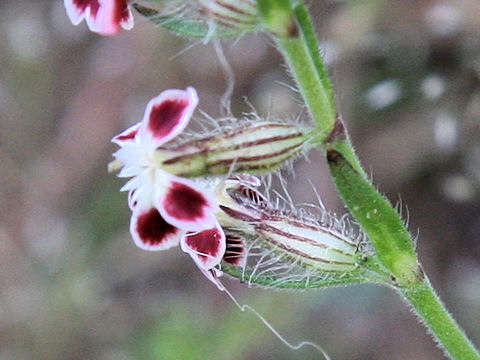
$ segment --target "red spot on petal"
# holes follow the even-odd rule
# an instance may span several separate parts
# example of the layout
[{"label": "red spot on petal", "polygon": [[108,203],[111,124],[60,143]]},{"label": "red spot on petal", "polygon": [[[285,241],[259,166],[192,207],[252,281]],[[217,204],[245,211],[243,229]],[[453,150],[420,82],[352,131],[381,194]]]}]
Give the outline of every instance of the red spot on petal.
[{"label": "red spot on petal", "polygon": [[84,14],[89,8],[89,16],[96,21],[101,8],[105,9],[101,20],[100,18],[101,23],[95,26],[95,31],[98,31],[102,33],[111,35],[117,32],[122,22],[128,22],[132,15],[128,5],[128,0],[70,0],[75,8],[76,8],[79,14]]},{"label": "red spot on petal", "polygon": [[222,230],[217,228],[213,228],[192,235],[188,235],[186,239],[186,243],[190,248],[198,253],[198,258],[204,262],[208,262],[211,258],[215,258],[223,254],[218,254],[222,246],[223,237]]},{"label": "red spot on petal", "polygon": [[89,6],[91,16],[95,17],[97,13],[100,6],[99,1],[97,0],[73,0],[73,5],[79,9],[82,14]]},{"label": "red spot on petal", "polygon": [[179,220],[186,221],[194,221],[205,216],[205,207],[208,206],[208,200],[198,191],[185,184],[179,182],[173,181],[163,204],[166,212],[171,216]]},{"label": "red spot on petal", "polygon": [[246,248],[245,244],[243,240],[240,236],[232,234],[226,234],[226,249],[225,253],[223,257],[223,261],[233,265],[243,265],[245,258],[246,252]]},{"label": "red spot on petal", "polygon": [[132,131],[124,134],[119,135],[115,137],[115,140],[124,141],[129,140],[133,140],[137,134],[138,132],[138,128],[134,128],[136,129],[132,129]]},{"label": "red spot on petal", "polygon": [[153,133],[156,138],[163,138],[172,132],[177,125],[179,125],[185,110],[188,107],[189,103],[187,99],[179,99],[175,100],[166,100],[159,104],[152,107],[149,119],[149,128]]},{"label": "red spot on petal", "polygon": [[178,230],[177,228],[167,223],[160,214],[157,209],[153,208],[147,212],[139,216],[137,221],[136,228],[139,236],[143,243],[147,245],[153,246],[157,246],[168,240],[169,236],[174,235]]},{"label": "red spot on petal", "polygon": [[127,0],[114,0],[113,17],[113,21],[115,24],[119,24],[123,21],[127,20],[128,19],[130,15],[130,11],[128,7]]}]

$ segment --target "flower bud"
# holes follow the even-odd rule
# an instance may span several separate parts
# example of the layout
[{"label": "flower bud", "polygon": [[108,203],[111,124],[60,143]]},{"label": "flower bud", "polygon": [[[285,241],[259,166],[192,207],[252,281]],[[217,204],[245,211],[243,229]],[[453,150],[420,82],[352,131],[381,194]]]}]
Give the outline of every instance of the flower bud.
[{"label": "flower bud", "polygon": [[243,29],[245,30],[254,29],[259,20],[258,15],[259,17],[256,1],[254,0],[196,0],[200,6],[199,11],[207,16],[217,24],[231,28]]},{"label": "flower bud", "polygon": [[[359,237],[340,220],[325,212],[322,219],[317,219],[312,215],[304,213],[295,214],[275,207],[253,186],[252,182],[246,183],[242,178],[238,178],[225,185],[223,191],[217,190],[217,197],[221,212],[216,214],[225,232],[227,239],[227,249],[231,249],[228,259],[223,260],[232,265],[232,254],[237,255],[236,260],[238,264],[248,264],[248,247],[255,247],[261,253],[268,254],[269,258],[278,260],[272,262],[271,267],[286,261],[296,268],[309,269],[317,273],[330,272],[338,272],[343,274],[353,271],[358,267],[362,257],[359,251]],[[254,268],[258,265],[255,260],[249,267]],[[230,244],[228,239],[236,240]],[[239,248],[242,243],[244,248]],[[223,195],[219,196],[220,191]]]},{"label": "flower bud", "polygon": [[356,245],[349,239],[339,232],[320,223],[312,219],[300,218],[280,213],[278,214],[272,214],[264,213],[262,221],[255,225],[255,230],[265,242],[287,255],[298,258],[303,263],[323,271],[348,271],[352,270],[357,266],[356,253]]},{"label": "flower bud", "polygon": [[152,22],[180,35],[197,38],[204,38],[208,40],[212,37],[232,37],[240,35],[246,32],[252,32],[260,29],[261,23],[257,5],[255,0],[196,0],[184,1],[168,0],[164,1],[163,8],[158,10],[135,3],[133,6],[139,13],[147,18]]},{"label": "flower bud", "polygon": [[258,122],[247,122],[241,125],[237,125],[230,129],[223,129],[218,133],[214,135],[189,141],[179,145],[170,145],[158,148],[155,153],[155,159],[159,167],[168,172],[179,176],[188,177],[227,174],[231,172],[237,172],[264,173],[274,171],[305,149],[308,144],[308,137],[306,132],[296,125],[264,121]]}]

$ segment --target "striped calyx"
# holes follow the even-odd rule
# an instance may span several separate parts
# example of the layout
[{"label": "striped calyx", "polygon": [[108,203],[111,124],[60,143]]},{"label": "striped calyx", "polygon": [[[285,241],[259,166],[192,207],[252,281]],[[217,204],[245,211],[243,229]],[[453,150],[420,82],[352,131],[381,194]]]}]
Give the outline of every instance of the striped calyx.
[{"label": "striped calyx", "polygon": [[[216,194],[221,212],[216,214],[218,219],[223,227],[227,238],[227,249],[234,248],[238,263],[247,264],[248,254],[247,250],[252,244],[266,250],[265,254],[271,252],[279,259],[288,259],[292,263],[321,272],[339,272],[344,273],[354,270],[358,267],[361,256],[359,249],[360,236],[356,235],[347,224],[327,212],[319,219],[304,213],[298,214],[278,209],[259,192],[251,183],[246,183],[241,177],[230,181],[223,191],[223,196],[219,196],[219,190]],[[231,264],[232,252],[229,252],[229,258],[223,260]],[[235,239],[230,246],[228,239]],[[244,249],[238,247],[243,243]],[[238,259],[242,255],[244,259]]]},{"label": "striped calyx", "polygon": [[257,5],[255,0],[197,0],[199,7],[198,9],[200,13],[204,14],[218,24],[230,28],[246,29],[253,28],[258,24],[259,16]]},{"label": "striped calyx", "polygon": [[156,159],[160,167],[170,173],[185,177],[216,175],[234,172],[267,173],[277,169],[304,150],[308,143],[306,132],[297,125],[264,121],[246,122],[229,129],[222,128],[221,132],[214,135],[189,141],[180,145],[167,146],[158,148],[156,152]]},{"label": "striped calyx", "polygon": [[306,219],[284,214],[271,214],[265,213],[263,221],[256,225],[255,229],[262,239],[286,255],[299,259],[303,263],[319,269],[323,271],[348,271],[352,270],[357,266],[356,251],[357,247],[353,241],[349,239],[339,232],[311,219]]},{"label": "striped calyx", "polygon": [[180,35],[195,38],[203,38],[206,42],[215,37],[224,38],[229,38],[241,35],[250,32],[262,30],[263,24],[260,17],[256,0],[163,0],[160,9],[150,8],[155,2],[150,2],[147,7],[135,2],[131,5],[139,13],[155,24],[163,27],[170,31]]}]

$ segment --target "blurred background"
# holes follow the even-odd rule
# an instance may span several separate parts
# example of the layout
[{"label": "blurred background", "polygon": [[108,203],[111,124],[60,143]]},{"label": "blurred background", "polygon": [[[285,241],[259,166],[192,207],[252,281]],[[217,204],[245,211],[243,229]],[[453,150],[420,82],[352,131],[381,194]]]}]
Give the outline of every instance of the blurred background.
[{"label": "blurred background", "polygon": [[[0,13],[0,360],[47,359],[151,360],[162,359],[319,359],[318,354],[310,349],[290,351],[251,313],[241,313],[230,300],[203,277],[188,256],[176,248],[165,252],[145,252],[135,247],[128,232],[129,214],[125,194],[118,191],[123,182],[105,171],[115,148],[109,138],[141,119],[147,101],[166,88],[196,87],[200,97],[200,109],[213,116],[219,116],[219,100],[227,85],[212,46],[180,39],[136,16],[136,28],[109,39],[88,32],[84,23],[75,28],[69,22],[61,0],[1,0]],[[380,189],[396,204],[400,199],[409,212],[411,233],[418,234],[418,250],[427,273],[448,307],[476,344],[480,345],[480,16],[480,1],[408,0],[322,1],[310,1],[323,50],[330,69],[339,106],[363,162]],[[389,289],[366,285],[297,293],[250,289],[234,280],[224,281],[241,303],[248,303],[262,313],[289,341],[313,340],[326,349],[332,359],[442,359],[442,354],[400,298]],[[265,36],[247,36],[224,44],[225,53],[236,74],[232,110],[237,117],[250,108],[244,96],[262,116],[293,118],[302,113],[279,55]],[[308,161],[297,162],[288,186],[297,203],[312,200],[311,179],[327,206],[341,214],[345,212],[334,191],[320,153],[312,152]]]}]

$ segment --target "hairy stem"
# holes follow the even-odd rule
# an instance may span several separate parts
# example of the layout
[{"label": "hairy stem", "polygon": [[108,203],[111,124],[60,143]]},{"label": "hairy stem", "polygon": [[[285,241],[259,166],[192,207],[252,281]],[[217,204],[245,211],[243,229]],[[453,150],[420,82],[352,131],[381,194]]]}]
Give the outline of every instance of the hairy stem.
[{"label": "hairy stem", "polygon": [[277,45],[282,53],[310,112],[317,125],[313,138],[319,143],[322,150],[326,152],[333,180],[343,200],[372,242],[379,260],[389,272],[399,291],[422,319],[430,332],[440,345],[453,359],[462,360],[480,359],[480,354],[474,347],[441,302],[423,273],[417,259],[412,238],[405,227],[401,218],[386,198],[381,195],[366,176],[347,134],[343,123],[337,113],[327,72],[319,53],[314,29],[307,9],[302,0],[257,0],[262,17],[267,27],[272,33]]},{"label": "hairy stem", "polygon": [[329,79],[318,52],[316,36],[312,26],[308,12],[304,7],[292,7],[291,1],[275,0],[258,0],[262,16],[268,28],[275,34],[274,38],[285,59],[302,95],[313,118],[317,124],[316,140],[322,142],[334,128],[336,115],[335,105],[332,94]]},{"label": "hairy stem", "polygon": [[403,286],[409,286],[421,280],[422,275],[415,254],[413,241],[398,214],[385,197],[378,193],[372,184],[354,169],[343,155],[334,149],[327,148],[327,159],[333,179],[342,199],[368,236],[381,262],[391,273],[398,285]]},{"label": "hairy stem", "polygon": [[400,290],[403,295],[412,306],[416,313],[422,320],[436,340],[452,359],[475,360],[480,359],[480,356],[478,352],[447,310],[433,289],[427,278],[425,281],[412,288]]}]

